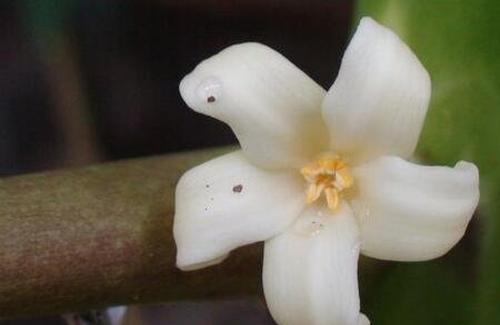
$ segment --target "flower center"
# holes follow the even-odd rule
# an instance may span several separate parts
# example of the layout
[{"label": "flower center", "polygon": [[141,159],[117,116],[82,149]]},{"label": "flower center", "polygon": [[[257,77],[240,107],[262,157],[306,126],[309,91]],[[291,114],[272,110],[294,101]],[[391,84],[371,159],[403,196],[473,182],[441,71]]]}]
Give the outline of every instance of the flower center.
[{"label": "flower center", "polygon": [[337,155],[328,153],[320,156],[320,158],[304,166],[300,171],[308,184],[306,192],[306,202],[310,204],[318,200],[324,192],[328,206],[331,210],[335,210],[338,208],[343,192],[353,186],[353,179],[347,164]]}]

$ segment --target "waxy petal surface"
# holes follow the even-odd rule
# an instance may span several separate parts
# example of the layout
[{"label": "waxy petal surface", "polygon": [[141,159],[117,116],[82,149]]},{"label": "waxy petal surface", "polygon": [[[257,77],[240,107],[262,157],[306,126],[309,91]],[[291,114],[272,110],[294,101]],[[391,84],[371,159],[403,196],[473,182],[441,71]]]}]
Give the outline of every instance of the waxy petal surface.
[{"label": "waxy petal surface", "polygon": [[454,167],[422,166],[408,162],[398,157],[386,156],[354,169],[359,191],[358,204],[354,204],[361,227],[362,254],[383,260],[414,261],[427,260],[441,256],[446,253],[461,239],[476,208],[479,198],[479,177],[477,167],[472,163],[460,162]]},{"label": "waxy petal surface", "polygon": [[250,164],[239,150],[207,162],[188,171],[180,180],[176,190],[176,208],[174,222],[174,236],[177,246],[177,265],[182,269],[197,269],[220,262],[230,251],[240,246],[267,239],[281,232],[298,217],[304,205],[303,183],[299,176],[283,172],[270,172],[262,170]]}]

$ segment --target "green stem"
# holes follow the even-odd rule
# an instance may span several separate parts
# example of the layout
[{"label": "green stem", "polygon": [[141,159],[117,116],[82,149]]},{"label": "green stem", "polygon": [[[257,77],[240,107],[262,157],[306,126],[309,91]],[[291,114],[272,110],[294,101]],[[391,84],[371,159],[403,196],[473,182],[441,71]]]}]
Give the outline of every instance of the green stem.
[{"label": "green stem", "polygon": [[107,305],[156,302],[172,300],[216,297],[239,294],[254,294],[260,291],[261,246],[255,245],[243,249],[222,265],[195,272],[182,272],[175,268],[175,246],[172,236],[175,185],[180,175],[187,169],[224,152],[228,148],[117,162],[77,169],[6,178],[0,181],[0,317],[53,313],[103,307]]}]

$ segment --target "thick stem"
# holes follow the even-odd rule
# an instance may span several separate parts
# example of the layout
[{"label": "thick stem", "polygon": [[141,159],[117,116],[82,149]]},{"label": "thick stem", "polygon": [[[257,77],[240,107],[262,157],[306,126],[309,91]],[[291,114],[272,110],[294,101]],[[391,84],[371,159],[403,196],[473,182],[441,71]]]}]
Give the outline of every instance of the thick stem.
[{"label": "thick stem", "polygon": [[194,272],[182,272],[175,268],[175,246],[172,236],[175,183],[186,169],[228,150],[220,149],[111,163],[78,169],[52,172],[7,178],[0,181],[0,317],[53,313],[103,307],[112,304],[143,303],[183,299],[194,299],[243,294],[255,294],[260,292],[261,247],[257,245],[243,248],[221,265]]}]

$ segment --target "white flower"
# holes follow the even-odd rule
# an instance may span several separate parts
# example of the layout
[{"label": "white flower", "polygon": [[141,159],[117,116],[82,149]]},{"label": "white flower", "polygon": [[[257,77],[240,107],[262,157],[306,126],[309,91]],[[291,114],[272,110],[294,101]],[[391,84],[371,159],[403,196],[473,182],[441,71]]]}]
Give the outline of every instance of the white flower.
[{"label": "white flower", "polygon": [[463,235],[479,200],[478,171],[473,163],[459,162],[454,168],[421,166],[407,161],[415,149],[427,110],[431,89],[429,74],[408,47],[391,31],[369,18],[363,18],[345,53],[337,79],[328,93],[282,56],[264,45],[249,43],[232,46],[203,62],[181,82],[180,89],[183,99],[194,110],[228,123],[239,140],[242,150],[219,157],[190,170],[181,178],[176,191],[176,207],[174,234],[177,246],[177,266],[186,271],[219,263],[236,247],[265,240],[263,276],[264,291],[271,314],[279,324],[369,324],[368,320],[360,311],[357,277],[357,264],[359,253],[379,259],[402,261],[420,261],[439,257],[451,249]]}]

